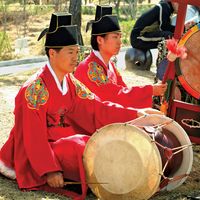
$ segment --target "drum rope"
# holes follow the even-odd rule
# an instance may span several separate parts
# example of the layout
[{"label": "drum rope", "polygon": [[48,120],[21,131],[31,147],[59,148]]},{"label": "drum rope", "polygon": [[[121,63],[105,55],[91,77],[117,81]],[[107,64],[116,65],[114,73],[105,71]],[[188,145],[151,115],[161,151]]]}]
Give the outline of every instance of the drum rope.
[{"label": "drum rope", "polygon": [[[163,123],[152,125],[134,125],[137,127],[143,129],[147,132],[152,133],[156,132],[156,131],[161,129],[162,128],[166,126],[174,121],[175,120],[171,119],[170,120]],[[148,131],[148,128],[151,128],[152,130],[153,131]]]},{"label": "drum rope", "polygon": [[155,140],[155,136],[153,136],[152,142],[153,142],[164,150],[165,154],[165,155],[169,161],[174,155],[177,155],[175,154],[179,153],[183,151],[193,145],[191,145],[191,144],[179,146],[180,147],[170,148],[166,147],[162,145]]},{"label": "drum rope", "polygon": [[200,128],[200,122],[193,119],[183,119],[181,120],[182,124],[183,124],[188,127],[191,128]]},{"label": "drum rope", "polygon": [[163,168],[162,172],[162,176],[165,177],[164,174],[164,172],[170,160],[171,159],[168,159]]},{"label": "drum rope", "polygon": [[163,178],[163,180],[160,186],[160,190],[161,189],[164,187],[170,182],[176,181],[181,179],[187,176],[189,175],[187,174],[185,174],[172,177],[168,177],[164,175],[164,173],[169,163],[169,162],[175,154],[177,154],[183,151],[193,145],[189,144],[191,145],[184,145],[177,147],[173,148],[169,148],[164,146],[156,141],[155,140],[155,134],[153,134],[152,141],[153,142],[164,150],[165,153],[163,154],[166,156],[167,160],[163,168],[161,173],[158,175],[161,175]]},{"label": "drum rope", "polygon": [[143,115],[145,116],[142,116],[136,119],[126,122],[126,124],[129,124],[134,125],[139,128],[145,128],[146,127],[159,128],[157,127],[161,128],[173,122],[174,120],[175,119],[170,119],[170,120],[159,124],[151,125],[147,126],[149,125],[140,125],[134,124],[138,122],[136,121],[139,120],[143,118],[146,118],[147,116],[148,115]]},{"label": "drum rope", "polygon": [[169,184],[169,182],[174,182],[184,178],[190,175],[188,174],[184,174],[175,176],[171,178],[170,177],[166,177],[163,173],[161,174],[160,174],[163,178],[163,180],[161,182],[159,190],[160,190]]}]

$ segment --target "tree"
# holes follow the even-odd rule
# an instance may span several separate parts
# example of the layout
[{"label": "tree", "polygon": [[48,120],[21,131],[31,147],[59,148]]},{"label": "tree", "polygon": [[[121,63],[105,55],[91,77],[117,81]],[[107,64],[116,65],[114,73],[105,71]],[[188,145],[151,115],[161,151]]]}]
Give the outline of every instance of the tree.
[{"label": "tree", "polygon": [[120,0],[114,0],[115,7],[117,14],[118,18],[119,16],[119,12]]},{"label": "tree", "polygon": [[12,50],[8,36],[6,32],[7,30],[7,2],[2,0],[0,2],[0,6],[2,14],[2,18],[0,20],[1,24],[2,22],[3,27],[3,31],[0,31],[0,60],[6,58],[11,58],[12,56]]},{"label": "tree", "polygon": [[37,5],[41,4],[40,3],[40,0],[33,0],[33,2]]},{"label": "tree", "polygon": [[135,19],[136,18],[137,10],[137,6],[138,0],[125,0],[123,1],[124,5],[122,8],[122,13],[124,13],[127,17],[131,17],[131,19]]},{"label": "tree", "polygon": [[57,12],[59,11],[60,0],[54,0],[53,2],[55,6],[54,8],[56,13]]},{"label": "tree", "polygon": [[69,12],[72,14],[72,24],[77,24],[78,28],[78,40],[80,45],[84,45],[83,43],[83,39],[81,33],[81,2],[83,1],[79,0],[70,0]]}]

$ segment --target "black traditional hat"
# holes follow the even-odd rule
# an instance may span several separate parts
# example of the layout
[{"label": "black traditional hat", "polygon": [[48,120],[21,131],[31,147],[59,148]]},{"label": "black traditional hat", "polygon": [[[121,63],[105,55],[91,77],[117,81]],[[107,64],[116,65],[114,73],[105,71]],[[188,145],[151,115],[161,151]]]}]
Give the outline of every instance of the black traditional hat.
[{"label": "black traditional hat", "polygon": [[91,20],[87,25],[86,31],[88,30],[90,23],[92,26],[92,35],[98,35],[107,33],[112,32],[120,31],[120,27],[118,21],[118,19],[116,15],[112,15],[112,7],[108,6],[101,6],[97,5],[96,10],[95,20]]},{"label": "black traditional hat", "polygon": [[60,48],[66,46],[74,45],[78,44],[77,33],[77,25],[71,25],[71,21],[72,15],[68,13],[53,13],[51,17],[51,19],[49,27],[43,30],[38,38],[39,41],[45,34],[46,36],[46,38],[45,47],[52,48]]}]

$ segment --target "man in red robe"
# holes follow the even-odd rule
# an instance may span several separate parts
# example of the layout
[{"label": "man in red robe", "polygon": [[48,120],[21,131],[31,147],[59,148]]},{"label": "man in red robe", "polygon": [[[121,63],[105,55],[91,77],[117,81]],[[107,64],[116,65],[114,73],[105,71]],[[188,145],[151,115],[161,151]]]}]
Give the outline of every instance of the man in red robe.
[{"label": "man in red robe", "polygon": [[[42,190],[60,193],[71,197],[75,199],[85,199],[87,189],[82,159],[83,151],[86,143],[90,136],[99,128],[110,123],[117,122],[123,122],[131,120],[142,114],[145,110],[150,113],[156,111],[152,109],[140,110],[132,108],[125,108],[121,105],[110,102],[103,102],[96,96],[71,74],[76,66],[78,49],[77,40],[77,29],[76,25],[71,25],[71,15],[63,13],[56,13],[52,15],[49,28],[44,30],[38,39],[46,35],[45,47],[49,62],[27,81],[21,88],[15,99],[15,123],[13,128],[7,141],[0,150],[0,172],[9,178],[16,179],[20,189],[27,190]],[[82,182],[82,195],[63,189],[65,179]]]},{"label": "man in red robe", "polygon": [[106,100],[118,103],[124,106],[128,106],[138,108],[152,107],[152,96],[158,96],[163,95],[168,85],[164,84],[148,85],[141,87],[136,86],[128,88],[128,87],[124,82],[122,78],[111,59],[115,55],[119,52],[121,44],[121,33],[117,17],[118,16],[112,15],[112,7],[106,6],[97,6],[95,20],[88,23],[92,24],[91,39],[92,52],[90,54],[86,59],[79,64],[75,72],[74,76],[87,86],[89,89],[103,100]]}]

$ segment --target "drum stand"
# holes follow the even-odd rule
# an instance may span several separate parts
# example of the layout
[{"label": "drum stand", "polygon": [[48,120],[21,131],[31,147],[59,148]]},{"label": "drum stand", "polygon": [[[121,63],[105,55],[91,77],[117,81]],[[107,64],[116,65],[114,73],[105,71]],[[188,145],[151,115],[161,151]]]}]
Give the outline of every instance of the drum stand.
[{"label": "drum stand", "polygon": [[[167,69],[164,75],[163,82],[164,83],[168,80],[172,80],[172,85],[170,89],[169,96],[167,115],[168,116],[172,118],[180,124],[185,130],[189,136],[192,142],[199,144],[200,144],[200,105],[196,105],[192,103],[188,103],[178,100],[174,99],[174,94],[176,86],[175,64],[176,60],[175,62],[169,62]],[[184,24],[186,13],[187,4],[200,6],[200,1],[198,0],[170,0],[173,2],[178,2],[179,4],[178,12],[177,16],[177,20],[174,37],[179,40],[181,38],[184,28]],[[199,65],[200,67],[200,62]]]}]

